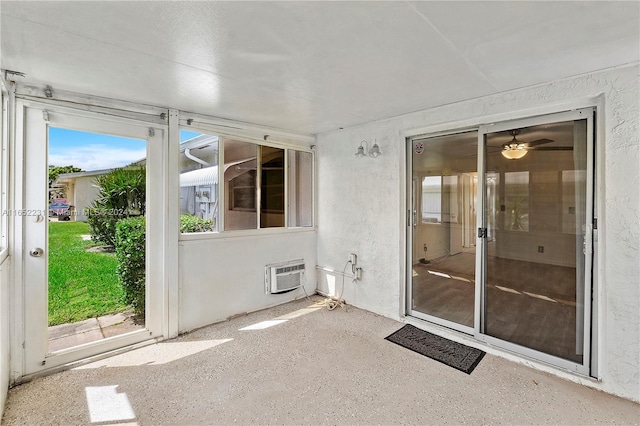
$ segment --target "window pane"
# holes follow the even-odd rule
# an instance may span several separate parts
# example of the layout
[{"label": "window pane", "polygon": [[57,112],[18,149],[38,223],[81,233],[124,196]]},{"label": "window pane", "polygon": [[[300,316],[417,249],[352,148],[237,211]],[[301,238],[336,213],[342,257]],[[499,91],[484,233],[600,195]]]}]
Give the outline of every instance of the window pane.
[{"label": "window pane", "polygon": [[[539,125],[486,134],[487,155],[486,170],[505,178],[496,180],[495,192],[500,200],[497,222],[503,224],[495,233],[495,238],[486,244],[485,333],[491,336],[578,363],[583,361],[585,269],[585,256],[583,249],[586,220],[587,120],[580,120]],[[506,159],[501,153],[505,144],[510,143],[517,135],[517,140],[527,148],[526,156],[517,160]]]},{"label": "window pane", "polygon": [[275,227],[285,227],[284,217],[285,215],[284,208],[284,149],[274,148],[264,146],[260,146],[261,152],[261,207],[260,228]]},{"label": "window pane", "polygon": [[474,327],[474,314],[476,247],[477,161],[477,131],[413,140],[411,157],[412,178],[411,189],[412,209],[421,219],[415,218],[416,224],[409,227],[412,243],[411,254],[411,310],[469,327]]},{"label": "window pane", "polygon": [[257,225],[256,196],[256,182],[257,154],[258,146],[254,144],[235,140],[225,139],[223,143],[224,157],[224,181],[226,197],[224,230],[256,229]]},{"label": "window pane", "polygon": [[313,158],[312,153],[292,150],[288,150],[288,202],[289,206],[288,217],[288,227],[312,227],[313,188]]},{"label": "window pane", "polygon": [[505,229],[515,231],[529,231],[529,171],[522,172],[505,172],[505,200],[506,204],[505,219]]},{"label": "window pane", "polygon": [[423,178],[422,183],[422,223],[440,223],[442,219],[442,180],[441,176],[428,176]]},{"label": "window pane", "polygon": [[218,193],[218,164],[219,136],[203,134],[181,130],[180,134],[181,140],[180,153],[180,212],[181,216],[180,227],[182,233],[201,232],[212,232],[217,231],[219,202]]}]

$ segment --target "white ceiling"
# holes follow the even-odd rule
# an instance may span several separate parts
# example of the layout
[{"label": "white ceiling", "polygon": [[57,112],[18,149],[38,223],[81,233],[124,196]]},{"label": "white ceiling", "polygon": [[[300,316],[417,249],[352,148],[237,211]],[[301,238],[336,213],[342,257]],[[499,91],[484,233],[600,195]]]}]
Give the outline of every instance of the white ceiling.
[{"label": "white ceiling", "polygon": [[1,67],[26,73],[25,83],[52,85],[54,90],[72,91],[178,109],[309,133],[318,133],[618,65],[640,61],[640,2],[583,2],[65,2],[1,2]]}]

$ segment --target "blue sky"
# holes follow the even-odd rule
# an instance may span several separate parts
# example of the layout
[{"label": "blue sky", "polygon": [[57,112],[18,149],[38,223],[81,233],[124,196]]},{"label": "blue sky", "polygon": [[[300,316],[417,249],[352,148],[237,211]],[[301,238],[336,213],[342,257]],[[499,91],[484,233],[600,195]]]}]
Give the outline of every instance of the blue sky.
[{"label": "blue sky", "polygon": [[72,165],[86,171],[106,169],[121,167],[146,157],[146,141],[141,140],[94,133],[90,133],[66,129],[49,127],[49,165],[62,166]]},{"label": "blue sky", "polygon": [[[62,166],[72,165],[86,171],[108,169],[121,167],[146,157],[146,141],[102,134],[85,132],[60,128],[49,127],[49,165]],[[180,135],[181,142],[199,135],[199,133],[181,130]]]}]

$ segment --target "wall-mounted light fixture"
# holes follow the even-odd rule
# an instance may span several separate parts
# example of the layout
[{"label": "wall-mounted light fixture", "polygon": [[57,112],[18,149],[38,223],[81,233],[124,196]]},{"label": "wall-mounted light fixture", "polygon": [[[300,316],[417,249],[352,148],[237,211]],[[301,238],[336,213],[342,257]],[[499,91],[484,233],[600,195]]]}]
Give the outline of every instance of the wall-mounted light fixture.
[{"label": "wall-mounted light fixture", "polygon": [[[355,156],[360,158],[368,155],[374,158],[378,157],[381,153],[379,147],[377,143],[374,138],[374,144],[369,150],[368,148],[368,144],[366,140],[362,140],[356,152]],[[366,145],[367,149],[365,150]]]}]

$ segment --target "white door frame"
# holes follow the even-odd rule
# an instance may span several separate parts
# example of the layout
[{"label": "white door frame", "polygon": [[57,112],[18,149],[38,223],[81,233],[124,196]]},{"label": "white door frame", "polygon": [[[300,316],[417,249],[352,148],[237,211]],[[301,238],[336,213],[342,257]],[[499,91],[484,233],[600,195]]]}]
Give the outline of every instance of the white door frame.
[{"label": "white door frame", "polygon": [[[21,99],[16,104],[16,138],[13,177],[16,209],[36,213],[42,210],[43,216],[16,216],[12,251],[15,256],[14,284],[15,318],[12,345],[12,380],[16,381],[93,356],[147,340],[168,337],[167,304],[168,284],[166,267],[168,247],[176,242],[167,240],[168,182],[168,156],[167,127],[156,123],[147,123],[141,120],[93,112]],[[46,161],[47,145],[45,141],[34,153],[31,137],[47,141],[49,125],[59,127],[132,137],[147,140],[147,229],[146,236],[147,282],[153,285],[147,293],[146,329],[47,354],[47,303],[46,288],[48,207],[46,203]],[[27,252],[33,247],[41,247],[46,251],[41,258],[32,258]]]}]

